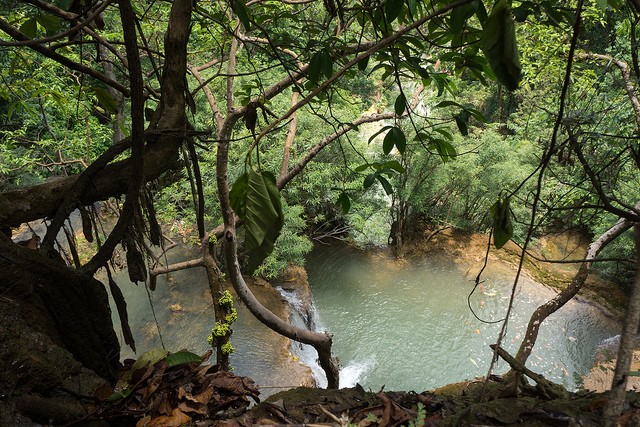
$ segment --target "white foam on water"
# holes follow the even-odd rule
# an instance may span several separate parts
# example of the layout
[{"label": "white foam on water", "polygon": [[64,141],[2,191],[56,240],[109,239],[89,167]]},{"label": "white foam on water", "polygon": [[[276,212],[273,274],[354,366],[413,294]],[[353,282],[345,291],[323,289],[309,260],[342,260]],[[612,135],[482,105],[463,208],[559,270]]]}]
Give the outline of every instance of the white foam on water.
[{"label": "white foam on water", "polygon": [[369,358],[362,361],[353,361],[340,370],[340,388],[348,388],[352,387],[366,379],[367,374],[375,367],[376,363],[374,358]]}]

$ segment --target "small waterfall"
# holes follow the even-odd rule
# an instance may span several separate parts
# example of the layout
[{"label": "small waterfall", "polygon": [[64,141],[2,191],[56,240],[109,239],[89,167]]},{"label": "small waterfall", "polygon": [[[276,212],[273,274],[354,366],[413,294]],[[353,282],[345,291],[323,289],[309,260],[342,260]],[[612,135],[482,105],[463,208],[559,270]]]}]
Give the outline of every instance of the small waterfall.
[{"label": "small waterfall", "polygon": [[[291,322],[294,326],[316,331],[320,331],[325,330],[321,327],[316,308],[311,301],[308,305],[303,301],[295,290],[287,290],[280,287],[276,288],[285,299],[289,305],[291,312]],[[316,384],[320,387],[326,387],[327,383],[325,373],[318,363],[318,359],[317,352],[312,346],[292,341],[291,348],[292,353],[305,365],[309,366],[312,371]]]},{"label": "small waterfall", "polygon": [[[291,310],[291,321],[294,326],[301,327],[315,331],[323,331],[327,329],[323,325],[312,299],[307,306],[295,290],[287,290],[280,287],[276,288],[285,299],[289,305]],[[296,342],[292,342],[291,349],[292,353],[304,364],[310,367],[317,385],[323,388],[327,386],[327,380],[324,370],[320,367],[316,350],[312,346]],[[340,384],[341,388],[346,388],[354,386],[365,377],[368,372],[374,367],[376,363],[374,358],[370,358],[363,361],[351,361],[340,370]]]}]

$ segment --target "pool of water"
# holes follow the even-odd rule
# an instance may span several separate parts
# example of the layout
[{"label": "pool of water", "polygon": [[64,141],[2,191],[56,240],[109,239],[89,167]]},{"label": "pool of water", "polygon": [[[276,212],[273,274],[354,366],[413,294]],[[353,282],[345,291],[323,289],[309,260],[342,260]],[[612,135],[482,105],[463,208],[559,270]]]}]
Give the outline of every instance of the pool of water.
[{"label": "pool of water", "polygon": [[[341,387],[352,386],[357,382],[366,388],[376,391],[383,386],[388,390],[412,390],[420,392],[450,383],[485,375],[488,369],[492,351],[488,346],[496,341],[500,325],[485,323],[475,318],[468,306],[467,298],[473,287],[476,271],[464,272],[446,258],[397,261],[382,251],[364,252],[341,246],[318,246],[308,257],[307,268],[320,327],[334,332],[334,350],[341,360]],[[618,333],[619,326],[591,305],[572,301],[545,321],[528,364],[531,369],[574,390],[593,364],[594,349],[602,340]],[[554,296],[556,292],[525,278],[518,288],[516,301],[503,346],[513,354],[517,350],[531,314],[536,307]],[[483,276],[484,281],[471,298],[470,304],[480,318],[489,321],[501,320],[506,313],[513,277],[503,272],[489,272]],[[496,372],[505,372],[508,367],[504,362],[499,362]]]}]

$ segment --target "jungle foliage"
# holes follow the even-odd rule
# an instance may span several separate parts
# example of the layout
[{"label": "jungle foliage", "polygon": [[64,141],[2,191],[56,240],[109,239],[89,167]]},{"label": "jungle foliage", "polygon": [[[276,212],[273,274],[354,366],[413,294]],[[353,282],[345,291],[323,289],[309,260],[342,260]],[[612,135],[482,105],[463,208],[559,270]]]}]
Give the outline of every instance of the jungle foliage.
[{"label": "jungle foliage", "polygon": [[[331,386],[337,386],[337,364],[331,353],[331,335],[295,329],[262,307],[247,288],[241,272],[274,277],[290,263],[302,263],[313,238],[337,237],[365,244],[391,244],[401,257],[407,240],[428,226],[443,225],[490,233],[497,249],[511,239],[524,248],[546,233],[575,228],[596,238],[622,220],[625,226],[601,256],[615,260],[600,269],[632,288],[634,243],[629,228],[640,221],[640,167],[637,31],[640,9],[635,0],[568,1],[394,0],[367,1],[315,0],[145,1],[9,0],[0,5],[0,221],[3,247],[13,254],[3,268],[31,269],[35,263],[44,271],[59,248],[58,235],[72,211],[81,207],[83,233],[94,249],[80,259],[73,239],[69,237],[68,273],[90,277],[100,268],[110,268],[115,247],[126,246],[131,281],[155,283],[155,276],[178,268],[206,267],[214,304],[228,280],[254,315],[278,332],[316,347]],[[202,256],[186,264],[164,267],[148,248],[163,243],[161,224],[193,230],[191,238],[201,244]],[[12,227],[43,218],[52,219],[40,246],[27,256],[10,241]],[[100,229],[94,203],[115,197],[123,200],[116,224],[111,233]],[[126,332],[126,305],[110,282]],[[67,340],[61,339],[74,354],[82,353],[84,344]],[[112,328],[111,319],[99,318],[101,333]],[[62,331],[72,320],[61,315],[55,326]],[[96,355],[112,361],[119,351]]]}]

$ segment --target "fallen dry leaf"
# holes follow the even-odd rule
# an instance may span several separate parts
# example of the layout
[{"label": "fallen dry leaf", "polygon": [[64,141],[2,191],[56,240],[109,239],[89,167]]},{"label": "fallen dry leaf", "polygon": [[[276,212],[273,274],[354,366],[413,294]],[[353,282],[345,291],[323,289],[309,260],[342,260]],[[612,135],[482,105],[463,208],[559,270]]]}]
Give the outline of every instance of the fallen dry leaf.
[{"label": "fallen dry leaf", "polygon": [[191,421],[191,417],[183,413],[179,408],[175,408],[171,415],[164,415],[151,419],[147,424],[139,425],[140,423],[137,424],[136,427],[140,427],[144,426],[149,427],[179,427],[188,422]]},{"label": "fallen dry leaf", "polygon": [[205,405],[199,403],[186,401],[182,401],[178,403],[178,408],[182,411],[186,413],[195,413],[203,415],[208,415],[208,407]]}]

